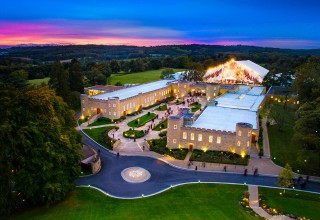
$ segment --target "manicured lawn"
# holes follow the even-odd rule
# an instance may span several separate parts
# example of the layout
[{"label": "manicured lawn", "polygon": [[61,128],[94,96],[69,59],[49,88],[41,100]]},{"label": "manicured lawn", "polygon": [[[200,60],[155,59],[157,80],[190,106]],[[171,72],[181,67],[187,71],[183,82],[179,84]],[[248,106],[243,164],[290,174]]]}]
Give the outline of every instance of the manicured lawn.
[{"label": "manicured lawn", "polygon": [[194,151],[193,149],[192,155],[191,157],[193,161],[209,162],[214,163],[234,164],[241,165],[247,165],[249,161],[248,155],[247,157],[241,158],[241,156],[237,154],[234,154],[230,152],[218,151],[209,151],[203,152],[205,151],[195,149]]},{"label": "manicured lawn", "polygon": [[119,128],[115,126],[107,126],[109,127],[104,127],[92,129],[83,129],[84,132],[93,139],[100,144],[105,147],[109,149],[112,149],[112,145],[111,147],[110,144],[106,143],[105,138],[106,133],[115,128]]},{"label": "manicured lawn", "polygon": [[[122,73],[116,74],[112,74],[110,78],[109,79],[109,84],[113,85],[117,83],[117,82],[121,82],[123,84],[139,84],[146,83],[159,80],[161,75],[162,69],[158,69],[160,70],[153,70],[135,73],[128,74]],[[175,72],[183,71],[185,69],[174,69]]]},{"label": "manicured lawn", "polygon": [[167,120],[167,119],[164,120],[160,122],[160,123],[155,126],[154,130],[159,131],[167,128],[168,121]]},{"label": "manicured lawn", "polygon": [[247,186],[208,184],[193,184],[191,185],[179,186],[168,191],[152,197],[142,199],[130,200],[124,200],[111,198],[104,195],[97,190],[84,188],[77,188],[63,201],[51,207],[46,207],[36,208],[13,216],[12,219],[19,219],[23,220],[28,219],[38,220],[43,219],[47,220],[66,219],[74,220],[84,219],[88,220],[93,219],[157,219],[161,220],[166,219],[174,220],[187,219],[192,219],[196,220],[205,219],[230,219],[249,220],[254,218],[247,213],[239,204],[243,192],[247,190]]},{"label": "manicured lawn", "polygon": [[48,77],[42,79],[38,79],[28,80],[28,82],[29,84],[37,86],[42,84],[43,83],[48,84],[48,82],[50,78]]},{"label": "manicured lawn", "polygon": [[194,103],[192,103],[191,106],[193,106],[191,109],[192,112],[196,112],[197,111],[201,108],[201,104],[196,102]]},{"label": "manicured lawn", "polygon": [[283,166],[287,163],[292,167],[294,172],[297,172],[298,169],[300,173],[311,175],[315,175],[320,176],[320,171],[318,165],[319,161],[318,154],[311,150],[307,150],[301,145],[297,142],[293,140],[294,130],[294,113],[295,113],[294,109],[288,107],[285,111],[282,106],[278,104],[273,106],[279,112],[283,112],[284,118],[283,130],[279,130],[279,125],[272,125],[268,126],[268,132],[272,159],[277,165]]},{"label": "manicured lawn", "polygon": [[129,130],[123,132],[123,136],[129,138],[133,139],[136,138],[140,138],[144,136],[145,134],[143,130],[131,130],[133,129]]},{"label": "manicured lawn", "polygon": [[158,153],[163,155],[167,155],[175,158],[179,160],[183,160],[186,156],[188,152],[188,150],[186,149],[174,149],[170,150],[170,149],[166,147],[167,143],[167,141],[166,137],[162,137],[164,138],[149,140],[148,142],[150,146],[150,150]]},{"label": "manicured lawn", "polygon": [[[286,214],[293,214],[300,217],[306,217],[309,219],[319,219],[320,201],[320,194],[315,194],[302,192],[291,190],[287,190],[283,195],[283,190],[279,189],[271,189],[267,188],[259,187],[259,194],[261,193],[266,202],[267,207],[275,208],[277,211],[281,211]],[[282,193],[282,195],[279,194]]]},{"label": "manicured lawn", "polygon": [[160,106],[156,108],[155,109],[155,110],[160,111],[166,111],[167,109],[167,105],[165,104]]},{"label": "manicured lawn", "polygon": [[96,121],[92,123],[88,125],[90,126],[96,126],[108,124],[114,124],[114,120],[112,120],[108,118],[102,117],[103,118],[98,118],[97,121]]},{"label": "manicured lawn", "polygon": [[133,127],[140,127],[142,126],[153,119],[156,118],[156,114],[154,113],[150,113],[148,116],[148,113],[144,115],[127,123],[128,126]]}]

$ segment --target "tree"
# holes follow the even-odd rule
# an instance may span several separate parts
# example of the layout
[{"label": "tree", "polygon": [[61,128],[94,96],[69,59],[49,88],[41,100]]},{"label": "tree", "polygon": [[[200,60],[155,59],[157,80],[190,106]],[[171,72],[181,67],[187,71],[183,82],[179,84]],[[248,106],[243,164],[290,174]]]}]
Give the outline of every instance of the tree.
[{"label": "tree", "polygon": [[83,74],[81,65],[76,59],[72,59],[68,70],[69,74],[69,79],[70,91],[76,91],[80,93],[84,93],[84,89]]},{"label": "tree", "polygon": [[96,75],[94,78],[95,84],[102,85],[106,85],[107,81],[107,78],[104,76],[106,75],[100,74]]},{"label": "tree", "polygon": [[100,63],[96,63],[95,67],[107,78],[110,77],[112,72],[110,67],[109,63],[105,62],[98,62]]},{"label": "tree", "polygon": [[[286,164],[284,168],[280,171],[278,178],[278,180],[277,185],[278,185],[283,188],[286,188],[287,188],[293,185],[294,184],[293,180],[294,176],[294,174],[289,164]],[[285,189],[284,189],[284,193],[285,193]]]},{"label": "tree", "polygon": [[[6,208],[10,209],[16,205],[37,204],[41,204],[45,203],[50,204],[63,199],[74,186],[74,180],[78,177],[80,169],[79,163],[81,158],[79,151],[81,148],[81,136],[74,128],[76,124],[74,117],[74,112],[70,110],[60,97],[56,96],[54,91],[46,86],[31,88],[18,89],[8,85],[0,84],[0,100],[2,104],[0,110],[1,117],[0,122],[0,159],[1,163],[0,170],[1,173],[0,178],[1,183],[0,212],[4,212]],[[13,186],[16,193],[12,193]]]},{"label": "tree", "polygon": [[[296,114],[298,119],[297,120],[295,124],[294,130],[295,130],[294,138],[302,144],[306,149],[310,150],[314,150],[318,152],[319,157],[320,159],[320,97],[315,100],[311,102],[304,103],[297,111]],[[320,162],[318,165],[319,165],[320,168]]]},{"label": "tree", "polygon": [[112,60],[110,63],[110,67],[113,74],[115,74],[119,72],[120,72],[120,65],[119,61],[115,60]]},{"label": "tree", "polygon": [[14,71],[13,72],[9,74],[10,81],[17,87],[23,87],[27,86],[27,84],[28,74],[26,70],[22,69]]},{"label": "tree", "polygon": [[162,70],[160,78],[163,79],[168,79],[170,75],[174,74],[174,70],[171,68],[167,68]]},{"label": "tree", "polygon": [[202,65],[198,63],[192,63],[190,64],[189,65],[188,70],[186,70],[184,77],[185,80],[194,81],[203,81],[203,79],[204,73],[205,73]]},{"label": "tree", "polygon": [[302,65],[298,68],[296,74],[296,78],[294,82],[294,86],[298,94],[299,99],[301,103],[305,103],[305,102],[314,100],[319,97],[320,97],[320,58],[312,57],[311,57]]},{"label": "tree", "polygon": [[69,92],[70,94],[69,79],[68,72],[66,71],[61,63],[57,61],[52,66],[50,74],[50,78],[49,83],[50,87],[54,89],[55,90],[57,95],[61,97],[67,102],[68,100]]}]

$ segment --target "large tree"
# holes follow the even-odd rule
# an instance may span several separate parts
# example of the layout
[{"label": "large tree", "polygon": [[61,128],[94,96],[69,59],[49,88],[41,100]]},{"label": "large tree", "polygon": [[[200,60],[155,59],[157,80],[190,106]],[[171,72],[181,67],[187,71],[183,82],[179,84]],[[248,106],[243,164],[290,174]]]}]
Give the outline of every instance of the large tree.
[{"label": "large tree", "polygon": [[[0,184],[0,212],[6,212],[15,205],[24,204],[53,203],[62,199],[74,186],[74,181],[79,174],[79,168],[80,156],[79,151],[81,147],[81,137],[74,128],[76,124],[73,116],[74,112],[69,109],[67,104],[50,89],[46,86],[42,87],[19,89],[0,83],[0,115]],[[16,193],[11,193],[13,189]]]},{"label": "large tree", "polygon": [[110,66],[112,73],[116,74],[116,73],[120,72],[121,68],[120,69],[120,64],[118,60],[113,60],[110,62]]},{"label": "large tree", "polygon": [[315,100],[316,98],[320,97],[320,58],[312,57],[311,57],[302,65],[297,69],[295,83],[294,81],[294,86],[298,94],[299,100],[303,103],[309,101]]},{"label": "large tree", "polygon": [[68,70],[69,72],[69,77],[70,91],[76,91],[80,93],[83,93],[84,89],[83,74],[82,68],[80,63],[75,59],[72,59]]},{"label": "large tree", "polygon": [[67,71],[65,71],[64,66],[58,61],[53,64],[51,69],[50,76],[49,84],[51,88],[55,89],[57,95],[61,97],[67,102],[69,97],[70,90],[69,81],[69,76]]}]

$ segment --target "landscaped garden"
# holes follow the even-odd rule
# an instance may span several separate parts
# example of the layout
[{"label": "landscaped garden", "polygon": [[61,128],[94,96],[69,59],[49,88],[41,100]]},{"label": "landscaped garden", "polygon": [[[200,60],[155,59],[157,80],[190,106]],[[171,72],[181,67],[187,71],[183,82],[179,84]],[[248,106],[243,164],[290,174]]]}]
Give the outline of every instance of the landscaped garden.
[{"label": "landscaped garden", "polygon": [[157,115],[154,113],[152,113],[148,112],[148,113],[140,117],[129,122],[128,123],[127,125],[130,127],[140,127],[144,125],[148,122],[152,120],[153,119],[155,119]]},{"label": "landscaped garden", "polygon": [[[272,125],[269,122],[268,131],[270,146],[270,150],[273,161],[278,165],[283,166],[287,163],[291,166],[294,172],[298,172],[303,174],[320,176],[320,174],[318,153],[313,150],[308,150],[303,146],[293,139],[294,134],[295,116],[295,110],[291,106],[287,106],[285,110],[283,107],[283,104],[273,104],[272,111],[276,113],[274,117],[280,118],[280,123]],[[269,120],[272,119],[272,113],[270,113],[268,117]]]},{"label": "landscaped garden", "polygon": [[122,120],[125,120],[126,118],[125,116],[121,116],[121,118],[117,119],[110,119],[105,117],[101,117],[99,118],[94,122],[88,125],[89,126],[96,126],[110,124],[115,124],[113,123],[118,122]]},{"label": "landscaped garden", "polygon": [[195,112],[199,110],[200,108],[201,110],[201,104],[197,102],[195,102],[191,104],[192,108],[191,107],[191,112]]},{"label": "landscaped garden", "polygon": [[320,201],[320,195],[292,190],[286,190],[284,194],[282,189],[273,189],[269,188],[259,187],[260,201],[260,206],[266,209],[270,212],[274,214],[292,214],[297,217],[305,217],[308,219],[319,219]]},{"label": "landscaped garden", "polygon": [[158,153],[163,155],[167,155],[176,158],[174,159],[182,160],[185,158],[188,152],[188,150],[186,149],[172,149],[172,150],[166,147],[167,143],[167,141],[165,137],[164,138],[148,140],[148,142],[150,146],[150,150]]},{"label": "landscaped garden", "polygon": [[167,129],[168,121],[169,120],[165,119],[161,121],[155,126],[156,127],[152,130],[159,131],[160,131],[164,129]]},{"label": "landscaped garden", "polygon": [[123,135],[124,137],[132,139],[139,138],[143,137],[145,134],[143,130],[134,130],[131,128],[128,130],[123,132]]},{"label": "landscaped garden", "polygon": [[103,127],[92,129],[83,129],[83,133],[84,132],[94,140],[101,145],[108,149],[111,149],[112,151],[112,140],[109,136],[108,138],[108,132],[113,129],[117,129],[120,127],[113,126],[109,126],[107,127]]},{"label": "landscaped garden", "polygon": [[167,109],[167,105],[165,104],[160,106],[156,108],[155,109],[155,110],[160,111],[166,111]]},{"label": "landscaped garden", "polygon": [[247,190],[247,186],[211,184],[192,184],[177,187],[169,190],[158,195],[141,199],[129,200],[117,199],[111,198],[94,189],[82,188],[77,188],[65,199],[61,202],[52,206],[46,207],[46,206],[35,208],[15,215],[10,219],[32,219],[39,220],[43,219],[47,220],[66,219],[74,220],[83,219],[142,219],[213,219],[232,219],[246,220],[255,219],[238,203],[244,191]]},{"label": "landscaped garden", "polygon": [[247,155],[243,158],[239,155],[231,152],[221,151],[206,151],[195,149],[194,149],[192,153],[191,158],[193,161],[197,161],[215,163],[233,164],[238,165],[247,165],[249,162],[249,156]]}]

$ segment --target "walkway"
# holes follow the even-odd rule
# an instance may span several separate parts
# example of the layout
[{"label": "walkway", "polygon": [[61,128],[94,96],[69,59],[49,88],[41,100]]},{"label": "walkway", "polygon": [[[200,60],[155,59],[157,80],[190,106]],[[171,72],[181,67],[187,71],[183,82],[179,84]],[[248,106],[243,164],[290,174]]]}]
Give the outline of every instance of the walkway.
[{"label": "walkway", "polygon": [[270,150],[268,134],[267,125],[266,126],[267,122],[267,118],[265,116],[262,120],[263,137],[263,144],[264,156],[265,158],[269,158],[271,157]]},{"label": "walkway", "polygon": [[260,216],[267,219],[276,220],[290,220],[293,219],[289,217],[284,215],[277,215],[273,216],[268,213],[262,208],[259,205],[259,199],[258,186],[249,185],[248,187],[249,197],[249,202],[250,208],[252,208],[254,212],[255,212]]}]

